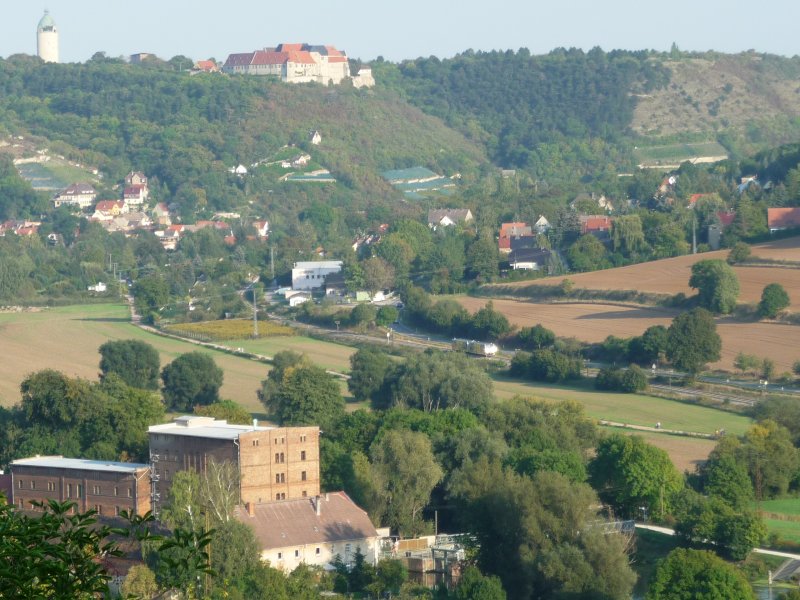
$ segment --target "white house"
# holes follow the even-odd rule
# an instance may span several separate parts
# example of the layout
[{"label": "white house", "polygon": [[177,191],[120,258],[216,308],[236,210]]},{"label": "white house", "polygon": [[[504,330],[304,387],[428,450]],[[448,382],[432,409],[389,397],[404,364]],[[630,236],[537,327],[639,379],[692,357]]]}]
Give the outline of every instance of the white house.
[{"label": "white house", "polygon": [[379,557],[381,537],[364,510],[360,508],[343,492],[332,492],[320,496],[283,501],[263,503],[250,503],[235,510],[236,519],[251,527],[261,548],[261,558],[274,567],[289,573],[301,564],[328,567],[339,555],[346,565],[352,563],[359,549],[368,564],[375,565]]},{"label": "white house", "polygon": [[310,290],[322,287],[325,282],[325,277],[330,274],[341,272],[343,263],[342,261],[302,261],[294,264],[292,271],[292,290]]},{"label": "white house", "polygon": [[428,226],[435,229],[439,226],[445,227],[454,225],[458,223],[466,223],[473,220],[473,216],[470,209],[435,209],[428,212]]},{"label": "white house", "polygon": [[313,145],[317,145],[321,144],[322,138],[321,134],[318,130],[314,130],[310,135],[310,143]]},{"label": "white house", "polygon": [[87,289],[89,291],[99,293],[103,293],[107,291],[107,285],[103,282],[98,282],[97,284],[88,286]]},{"label": "white house", "polygon": [[544,215],[540,215],[539,219],[535,222],[533,226],[533,230],[538,234],[546,234],[552,227],[550,223]]},{"label": "white house", "polygon": [[77,183],[71,185],[55,196],[53,200],[54,207],[57,208],[63,205],[73,205],[83,209],[89,208],[94,202],[97,195],[95,190],[89,183]]}]

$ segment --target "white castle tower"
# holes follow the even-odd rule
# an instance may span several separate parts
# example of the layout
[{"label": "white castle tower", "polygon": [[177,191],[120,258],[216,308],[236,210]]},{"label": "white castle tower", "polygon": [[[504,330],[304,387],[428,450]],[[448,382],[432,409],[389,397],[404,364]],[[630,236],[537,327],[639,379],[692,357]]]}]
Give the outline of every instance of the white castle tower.
[{"label": "white castle tower", "polygon": [[47,10],[45,12],[37,27],[37,54],[44,62],[59,63],[58,33],[55,23]]}]

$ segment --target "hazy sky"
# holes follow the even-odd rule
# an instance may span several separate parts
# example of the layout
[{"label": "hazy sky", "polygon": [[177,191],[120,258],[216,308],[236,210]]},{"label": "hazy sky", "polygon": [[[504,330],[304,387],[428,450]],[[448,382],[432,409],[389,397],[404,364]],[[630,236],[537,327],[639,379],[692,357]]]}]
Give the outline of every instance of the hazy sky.
[{"label": "hazy sky", "polygon": [[381,55],[390,61],[432,55],[447,57],[469,48],[479,50],[528,48],[536,54],[562,46],[668,50],[674,40],[681,49],[735,52],[751,49],[791,56],[800,53],[800,0],[763,0],[757,3],[734,0],[673,0],[665,3],[646,0],[406,0],[400,3],[383,0],[303,0],[299,2],[268,0],[236,0],[225,2],[174,0],[45,0],[41,3],[5,0],[0,19],[0,57],[21,53],[35,54],[35,28],[46,7],[59,27],[61,62],[83,62],[100,50],[112,57],[150,51],[165,59],[180,53],[196,59],[212,57],[222,60],[231,52],[248,51],[285,41],[332,44],[347,51],[350,56],[368,60]]}]

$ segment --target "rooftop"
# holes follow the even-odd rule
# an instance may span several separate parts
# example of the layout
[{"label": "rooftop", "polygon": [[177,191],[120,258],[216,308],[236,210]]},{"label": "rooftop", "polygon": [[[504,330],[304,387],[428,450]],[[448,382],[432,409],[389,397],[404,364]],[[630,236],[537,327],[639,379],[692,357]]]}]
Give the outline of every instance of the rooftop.
[{"label": "rooftop", "polygon": [[11,467],[18,466],[26,466],[48,468],[54,468],[84,470],[112,472],[134,473],[139,470],[148,468],[148,465],[144,464],[70,458],[65,458],[61,456],[38,456],[29,458],[16,460],[11,462]]},{"label": "rooftop", "polygon": [[231,440],[237,440],[241,434],[254,431],[266,431],[274,428],[258,426],[256,421],[251,425],[228,424],[226,420],[217,420],[212,417],[185,415],[174,419],[172,423],[150,426],[147,432],[161,434]]},{"label": "rooftop", "polygon": [[343,263],[342,261],[334,260],[325,260],[321,261],[301,261],[294,263],[293,268],[299,269],[338,268],[342,267]]},{"label": "rooftop", "polygon": [[[363,539],[378,536],[377,531],[364,510],[359,507],[343,492],[333,492],[314,498],[303,498],[295,500],[255,504],[251,506],[252,517],[245,507],[237,507],[235,513],[238,520],[252,527],[262,549],[279,548],[306,544],[323,543]],[[316,503],[319,503],[319,514],[317,514]]]}]

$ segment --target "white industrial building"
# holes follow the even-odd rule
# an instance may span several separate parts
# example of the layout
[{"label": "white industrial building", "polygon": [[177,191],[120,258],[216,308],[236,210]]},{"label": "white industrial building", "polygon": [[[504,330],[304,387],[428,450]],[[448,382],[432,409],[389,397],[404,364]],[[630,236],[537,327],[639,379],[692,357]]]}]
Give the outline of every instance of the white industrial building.
[{"label": "white industrial building", "polygon": [[323,287],[325,283],[325,279],[327,275],[338,273],[342,271],[343,261],[302,261],[294,264],[292,271],[292,290],[310,290]]}]

